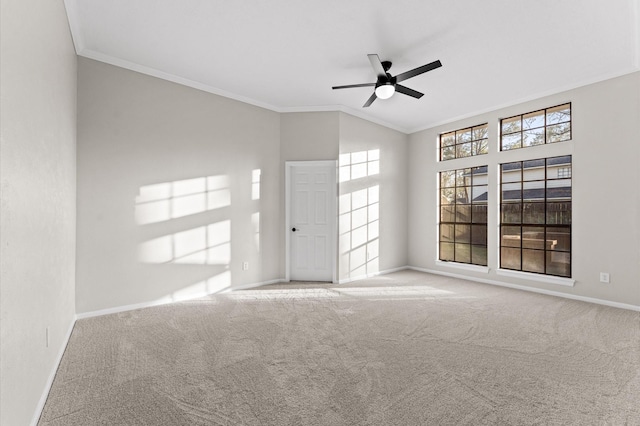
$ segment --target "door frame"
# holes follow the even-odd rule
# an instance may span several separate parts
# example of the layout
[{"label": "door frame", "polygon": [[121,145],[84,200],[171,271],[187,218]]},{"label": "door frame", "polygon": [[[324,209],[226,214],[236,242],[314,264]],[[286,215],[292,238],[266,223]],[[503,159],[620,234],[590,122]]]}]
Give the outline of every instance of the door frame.
[{"label": "door frame", "polygon": [[329,215],[329,226],[332,240],[330,245],[331,249],[330,257],[331,259],[332,283],[337,283],[337,258],[338,236],[337,224],[338,212],[338,172],[336,160],[318,160],[314,161],[285,161],[285,281],[290,283],[290,270],[291,264],[290,260],[291,252],[291,232],[290,234],[291,224],[290,212],[291,206],[291,189],[292,167],[314,167],[319,166],[332,167],[333,185],[330,184],[329,211],[334,213]]}]

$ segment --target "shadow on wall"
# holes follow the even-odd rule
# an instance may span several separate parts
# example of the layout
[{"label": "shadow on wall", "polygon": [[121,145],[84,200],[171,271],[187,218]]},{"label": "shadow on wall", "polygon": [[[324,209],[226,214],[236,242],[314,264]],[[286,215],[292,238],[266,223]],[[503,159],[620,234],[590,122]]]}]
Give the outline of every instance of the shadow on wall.
[{"label": "shadow on wall", "polygon": [[342,275],[346,272],[349,278],[361,277],[375,274],[379,272],[379,199],[380,149],[340,154],[339,160],[339,181],[341,194],[339,200],[339,241],[340,259]]},{"label": "shadow on wall", "polygon": [[[192,284],[187,284],[176,290],[159,298],[155,302],[171,302],[190,299],[224,291],[230,288],[232,284],[231,264],[232,258],[232,229],[231,190],[229,175],[214,175],[209,176],[141,186],[135,201],[135,219],[141,230],[142,240],[138,245],[138,261],[143,264],[155,265],[161,268],[174,267],[200,267],[209,277]],[[250,217],[256,253],[260,253],[260,215],[259,206],[261,169],[251,170],[250,181],[251,188],[250,193],[255,208]],[[166,233],[169,229],[174,232]],[[241,223],[239,227],[246,226]],[[185,273],[185,279],[189,279]]]}]

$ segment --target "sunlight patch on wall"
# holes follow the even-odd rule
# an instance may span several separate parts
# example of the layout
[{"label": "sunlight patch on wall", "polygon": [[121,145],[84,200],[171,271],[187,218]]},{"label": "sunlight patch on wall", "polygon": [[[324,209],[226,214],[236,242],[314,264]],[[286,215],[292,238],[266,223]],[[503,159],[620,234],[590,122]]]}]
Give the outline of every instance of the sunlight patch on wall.
[{"label": "sunlight patch on wall", "polygon": [[141,186],[135,201],[135,222],[142,225],[166,221],[228,206],[232,203],[229,186],[229,179],[227,175],[212,176]]},{"label": "sunlight patch on wall", "polygon": [[252,170],[252,200],[259,200],[260,198],[260,191],[261,173],[261,169],[256,169]]},{"label": "sunlight patch on wall", "polygon": [[190,300],[225,291],[231,287],[231,272],[227,270],[210,278],[188,286],[174,292],[155,301],[158,303],[166,303]]},{"label": "sunlight patch on wall", "polygon": [[345,182],[380,174],[380,161],[379,163],[380,151],[378,148],[373,150],[363,151],[340,154],[339,159],[339,182]]},{"label": "sunlight patch on wall", "polygon": [[161,264],[187,264],[210,265],[229,265],[231,256],[231,220],[222,221],[153,239],[139,244],[138,260],[144,263]]},{"label": "sunlight patch on wall", "polygon": [[257,212],[252,214],[251,219],[252,226],[254,234],[254,240],[256,249],[259,254],[260,252],[260,214],[261,213]]},{"label": "sunlight patch on wall", "polygon": [[341,261],[348,266],[349,276],[358,276],[371,274],[379,272],[379,185],[373,186],[341,195],[339,199],[339,246]]}]

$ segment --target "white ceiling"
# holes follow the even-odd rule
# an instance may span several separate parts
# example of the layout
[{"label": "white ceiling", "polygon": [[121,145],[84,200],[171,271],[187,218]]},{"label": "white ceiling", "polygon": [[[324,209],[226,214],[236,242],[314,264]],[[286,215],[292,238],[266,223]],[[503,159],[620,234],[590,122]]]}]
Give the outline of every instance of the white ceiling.
[{"label": "white ceiling", "polygon": [[[408,133],[482,112],[635,71],[640,68],[639,0],[457,0],[396,0],[392,2],[379,0],[65,0],[77,54],[282,112],[342,110]],[[420,101],[397,93],[390,100],[377,100],[370,108],[362,109],[373,88],[331,90],[332,86],[376,81],[367,56],[370,52],[393,62],[392,76],[438,59],[443,63],[443,67],[402,82],[408,87],[426,93]]]}]

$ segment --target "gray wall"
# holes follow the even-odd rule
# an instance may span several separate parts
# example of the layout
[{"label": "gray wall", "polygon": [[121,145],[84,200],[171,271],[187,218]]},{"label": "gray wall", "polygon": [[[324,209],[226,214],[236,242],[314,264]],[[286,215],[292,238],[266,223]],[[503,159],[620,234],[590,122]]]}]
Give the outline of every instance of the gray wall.
[{"label": "gray wall", "polygon": [[[423,131],[410,136],[409,153],[409,177],[410,185],[409,208],[409,264],[417,267],[569,294],[640,306],[640,194],[638,190],[640,186],[640,128],[637,121],[640,116],[640,72],[480,115]],[[573,248],[572,253],[574,288],[523,279],[509,278],[496,274],[495,270],[498,266],[498,210],[495,203],[489,203],[489,274],[479,273],[436,264],[437,214],[437,171],[471,166],[475,160],[468,158],[437,162],[438,135],[443,132],[480,124],[489,122],[489,154],[477,158],[496,172],[500,163],[518,160],[520,155],[539,158],[568,154],[573,154]],[[498,153],[498,119],[568,102],[572,102],[573,141]],[[489,180],[489,194],[495,200],[498,195],[497,172]],[[599,272],[611,273],[611,283],[605,284],[599,282]]]},{"label": "gray wall", "polygon": [[[74,319],[76,183],[75,166],[76,150],[76,58],[62,1],[2,0],[1,7],[0,124],[0,153],[1,208],[0,231],[1,352],[0,425],[25,425],[31,422]],[[46,330],[49,326],[49,347],[46,347]]]},{"label": "gray wall", "polygon": [[372,275],[392,269],[406,266],[408,261],[407,252],[407,198],[408,192],[407,153],[408,137],[404,134],[347,114],[340,113],[339,210],[339,280],[350,280]]},{"label": "gray wall", "polygon": [[[134,304],[172,301],[280,278],[280,246],[280,118],[278,113],[87,59],[80,59],[78,89],[78,225],[77,312],[82,313]],[[241,270],[244,261],[249,262],[249,270]]]}]

